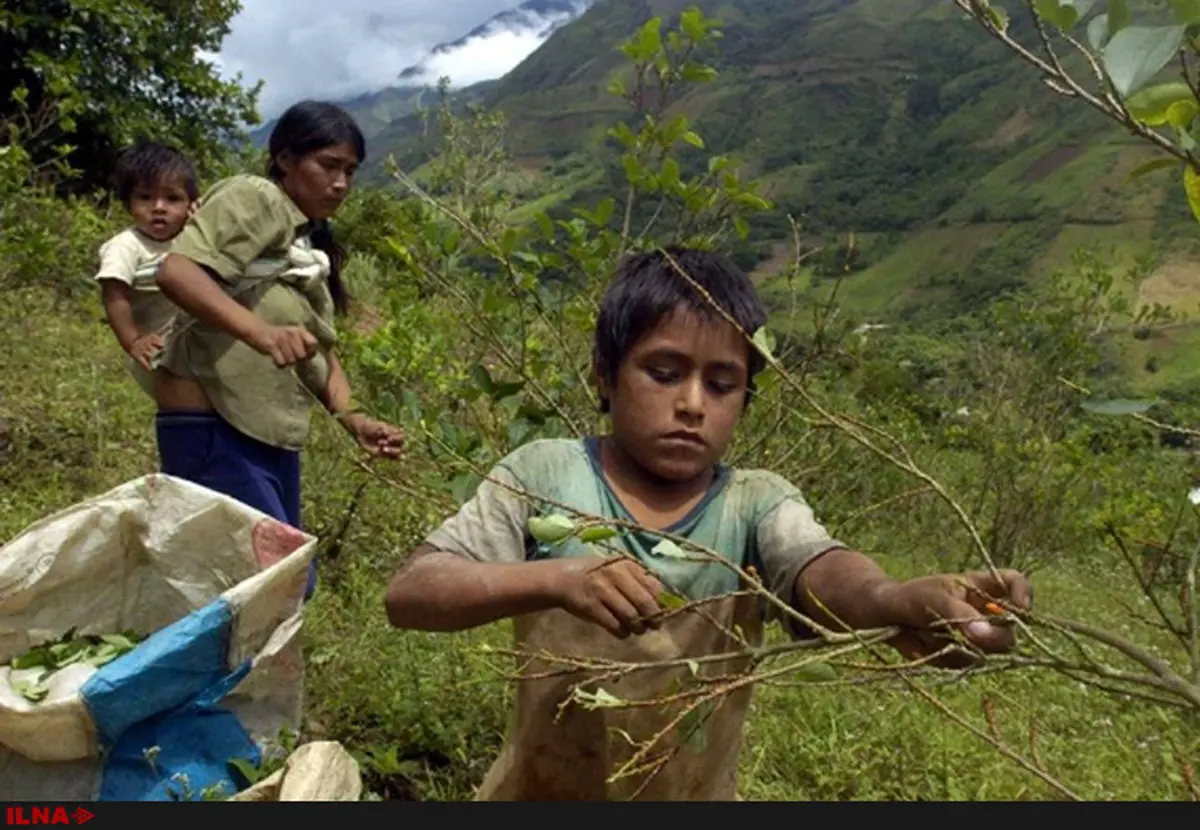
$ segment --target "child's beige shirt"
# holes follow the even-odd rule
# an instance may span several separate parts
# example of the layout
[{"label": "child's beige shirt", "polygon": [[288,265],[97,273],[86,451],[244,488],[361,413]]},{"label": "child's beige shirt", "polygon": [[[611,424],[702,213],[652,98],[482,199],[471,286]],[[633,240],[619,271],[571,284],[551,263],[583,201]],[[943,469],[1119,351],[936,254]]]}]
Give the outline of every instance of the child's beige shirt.
[{"label": "child's beige shirt", "polygon": [[[99,252],[100,264],[95,276],[96,281],[116,280],[132,288],[130,302],[135,327],[140,335],[166,332],[174,318],[178,308],[158,288],[155,277],[158,268],[172,244],[171,240],[160,242],[131,227],[111,238],[102,245]],[[153,375],[127,355],[126,365],[144,392],[153,397]]]}]

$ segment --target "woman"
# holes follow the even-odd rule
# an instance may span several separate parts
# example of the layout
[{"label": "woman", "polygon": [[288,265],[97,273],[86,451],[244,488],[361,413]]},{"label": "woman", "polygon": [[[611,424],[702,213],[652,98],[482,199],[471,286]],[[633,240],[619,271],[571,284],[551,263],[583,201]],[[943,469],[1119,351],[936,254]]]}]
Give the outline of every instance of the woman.
[{"label": "woman", "polygon": [[[270,138],[268,177],[240,174],[218,182],[201,202],[164,261],[155,279],[165,295],[183,310],[183,322],[171,334],[156,371],[157,434],[161,471],[224,493],[293,526],[300,528],[300,450],[308,434],[311,407],[316,399],[373,455],[396,458],[404,441],[402,430],[351,410],[351,389],[333,348],[336,338],[333,316],[347,309],[347,295],[340,277],[344,256],[327,222],[345,198],[365,154],[364,137],[350,115],[332,104],[307,101],[292,106],[279,120]],[[305,595],[308,600],[316,587],[315,559]]]}]

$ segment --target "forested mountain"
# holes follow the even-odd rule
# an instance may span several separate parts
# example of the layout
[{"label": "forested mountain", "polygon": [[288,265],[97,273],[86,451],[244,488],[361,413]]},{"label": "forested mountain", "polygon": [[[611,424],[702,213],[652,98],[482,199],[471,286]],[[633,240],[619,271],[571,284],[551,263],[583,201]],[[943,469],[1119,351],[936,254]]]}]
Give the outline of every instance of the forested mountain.
[{"label": "forested mountain", "polygon": [[[789,212],[800,220],[808,239],[828,246],[817,270],[831,272],[845,264],[838,245],[855,233],[855,277],[844,284],[842,300],[867,316],[908,318],[952,314],[972,308],[1013,284],[1063,265],[1080,245],[1113,244],[1114,263],[1127,264],[1142,254],[1164,255],[1164,243],[1194,232],[1177,179],[1155,175],[1124,186],[1124,175],[1153,152],[1107,121],[1049,91],[1032,68],[1020,63],[977,30],[949,0],[701,0],[695,5],[723,22],[719,52],[706,58],[721,72],[717,82],[691,88],[673,108],[688,115],[708,146],[684,156],[698,166],[712,153],[733,153],[746,175],[761,176],[779,209],[758,221],[742,261],[770,277],[790,249]],[[459,92],[506,114],[508,145],[545,207],[585,205],[613,192],[622,174],[605,130],[629,115],[628,107],[606,88],[626,61],[616,46],[654,14],[671,23],[692,0],[600,0],[501,80]],[[374,132],[371,151],[376,161],[391,153],[407,168],[419,167],[429,139],[420,137],[418,117],[406,113]],[[1032,36],[1024,16],[1014,15],[1015,32],[1027,39]]]}]

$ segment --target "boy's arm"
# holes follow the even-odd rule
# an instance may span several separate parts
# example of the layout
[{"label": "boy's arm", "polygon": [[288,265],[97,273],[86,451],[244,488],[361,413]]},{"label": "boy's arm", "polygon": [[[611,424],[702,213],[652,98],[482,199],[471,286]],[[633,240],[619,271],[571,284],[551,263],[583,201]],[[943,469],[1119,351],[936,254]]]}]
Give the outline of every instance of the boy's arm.
[{"label": "boy's arm", "polygon": [[388,589],[385,602],[389,621],[396,628],[448,632],[461,631],[511,617],[557,607],[563,561],[482,563],[423,543],[415,549],[394,577]]},{"label": "boy's arm", "polygon": [[133,291],[128,284],[115,279],[104,279],[101,286],[102,300],[108,322],[122,348],[128,353],[132,353],[133,347],[138,338],[138,332],[135,325],[130,299]]},{"label": "boy's arm", "polygon": [[528,514],[526,502],[503,485],[521,488],[519,480],[505,466],[497,465],[458,512],[435,530],[414,550],[392,578],[384,600],[390,624],[399,628],[436,631],[459,631],[482,625],[513,615],[549,607],[551,591],[546,568],[526,562],[525,527]]},{"label": "boy's arm", "polygon": [[[907,632],[891,643],[909,656],[928,654],[946,645],[946,640],[936,638],[930,628],[945,621],[962,627],[963,633],[984,650],[1007,650],[1014,642],[1011,627],[989,624],[984,609],[989,597],[1004,597],[1019,607],[1029,607],[1033,591],[1024,576],[1015,571],[1001,571],[1002,585],[990,573],[938,574],[903,581],[892,579],[875,561],[832,538],[815,519],[811,510],[798,493],[788,496],[764,518],[759,527],[759,549],[774,592],[802,614],[831,630],[858,630],[898,626]],[[787,621],[793,636],[812,635]]]},{"label": "boy's arm", "polygon": [[120,235],[103,244],[99,256],[100,262],[95,277],[101,284],[101,295],[108,322],[122,348],[129,354],[138,338],[130,301],[137,264],[137,251],[127,240],[126,235]]},{"label": "boy's arm", "polygon": [[649,626],[640,619],[658,613],[661,584],[633,559],[615,562],[599,557],[571,557],[532,562],[526,561],[525,524],[529,514],[524,498],[501,485],[523,489],[517,478],[503,466],[493,469],[488,477],[502,483],[483,480],[475,496],[412,552],[390,582],[384,601],[388,618],[393,627],[441,632],[460,631],[515,616],[558,608],[601,626],[617,637],[643,633]]}]

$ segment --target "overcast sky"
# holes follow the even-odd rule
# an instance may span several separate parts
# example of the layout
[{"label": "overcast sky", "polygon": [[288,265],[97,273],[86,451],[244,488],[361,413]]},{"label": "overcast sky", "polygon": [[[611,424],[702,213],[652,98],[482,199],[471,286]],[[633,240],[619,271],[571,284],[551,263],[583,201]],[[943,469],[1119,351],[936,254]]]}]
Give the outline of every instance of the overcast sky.
[{"label": "overcast sky", "polygon": [[[418,61],[435,45],[456,39],[499,12],[520,5],[521,0],[336,0],[242,0],[243,9],[231,22],[231,31],[216,62],[228,78],[241,71],[248,85],[264,79],[259,108],[264,121],[278,115],[288,104],[305,97],[340,99],[378,90],[394,83],[399,72]],[[437,68],[439,74],[449,74],[455,86],[504,74],[537,46],[509,36],[475,50],[448,65],[444,60]]]}]

